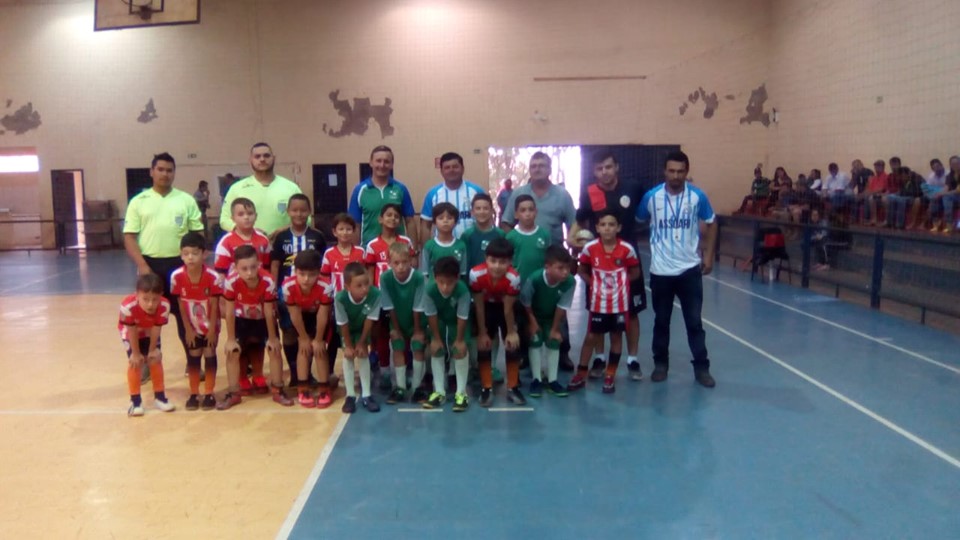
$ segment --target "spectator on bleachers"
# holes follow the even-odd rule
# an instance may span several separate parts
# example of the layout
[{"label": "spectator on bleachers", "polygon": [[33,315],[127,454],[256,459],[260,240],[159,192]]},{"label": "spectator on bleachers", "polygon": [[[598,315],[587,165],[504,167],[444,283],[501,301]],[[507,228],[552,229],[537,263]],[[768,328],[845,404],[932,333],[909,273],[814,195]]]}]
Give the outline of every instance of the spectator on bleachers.
[{"label": "spectator on bleachers", "polygon": [[883,204],[884,198],[887,193],[889,175],[885,170],[885,162],[881,160],[874,161],[874,174],[870,177],[866,188],[861,194],[861,204],[863,204],[864,218],[864,224],[871,226],[875,226],[879,225],[877,204]]},{"label": "spectator on bleachers", "polygon": [[809,189],[816,192],[819,195],[823,187],[823,184],[821,176],[821,171],[818,169],[812,169],[807,179]]},{"label": "spectator on bleachers", "polygon": [[790,221],[790,212],[789,208],[794,202],[796,198],[792,180],[788,177],[782,179],[776,202],[772,206],[771,214],[774,219],[785,221]]},{"label": "spectator on bleachers", "polygon": [[788,207],[792,220],[798,223],[805,223],[818,222],[822,214],[823,206],[822,200],[818,193],[809,188],[809,180],[805,178],[798,178],[796,185],[797,186],[792,195],[792,199],[791,203]]},{"label": "spectator on bleachers", "polygon": [[944,176],[944,189],[933,197],[930,206],[932,218],[935,207],[938,209],[938,219],[933,220],[931,232],[955,232],[958,228],[958,217],[955,213],[955,208],[960,206],[960,156],[954,155],[949,160],[950,171]]},{"label": "spectator on bleachers", "polygon": [[735,214],[754,213],[761,214],[770,196],[771,190],[771,180],[763,176],[762,170],[759,166],[754,169],[754,178],[751,185],[751,190],[749,195],[745,196],[739,209]]},{"label": "spectator on bleachers", "polygon": [[[892,171],[890,183],[897,187],[897,193],[887,195],[887,227],[911,230],[915,227],[921,204],[923,178],[908,167],[902,167],[900,157],[891,157],[890,162]],[[909,222],[907,218],[908,206],[910,215]]]},{"label": "spectator on bleachers", "polygon": [[792,181],[783,167],[777,167],[772,181],[770,197],[768,203],[768,207],[772,208],[776,206],[779,199],[780,193],[785,184],[785,181],[790,180],[792,185]]},{"label": "spectator on bleachers", "polygon": [[839,166],[835,163],[830,163],[828,167],[829,175],[823,180],[823,191],[822,195],[831,202],[831,207],[834,212],[844,212],[848,209],[849,204],[852,200],[852,192],[850,176],[843,172],[839,171]]},{"label": "spectator on bleachers", "polygon": [[855,159],[851,165],[851,171],[850,175],[851,179],[851,184],[854,194],[858,195],[864,192],[868,186],[869,180],[873,175],[873,171],[865,167],[860,159]]}]

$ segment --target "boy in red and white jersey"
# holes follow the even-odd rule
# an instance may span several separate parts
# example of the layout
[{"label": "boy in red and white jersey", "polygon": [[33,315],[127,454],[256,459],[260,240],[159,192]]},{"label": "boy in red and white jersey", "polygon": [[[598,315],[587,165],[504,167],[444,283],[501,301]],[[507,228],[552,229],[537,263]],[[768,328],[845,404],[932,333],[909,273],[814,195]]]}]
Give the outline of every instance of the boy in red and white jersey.
[{"label": "boy in red and white jersey", "polygon": [[271,246],[269,238],[263,233],[254,228],[257,216],[256,209],[254,203],[246,198],[241,197],[234,200],[231,205],[231,216],[236,225],[233,231],[229,232],[220,240],[215,249],[214,269],[223,274],[227,274],[233,271],[235,263],[235,250],[242,245],[250,245],[255,249],[258,258],[265,269],[269,269],[271,262],[270,256]]},{"label": "boy in red and white jersey", "polygon": [[[185,331],[185,341],[187,348],[187,371],[190,389],[190,396],[185,406],[186,410],[213,410],[216,404],[214,393],[217,365],[216,349],[220,324],[219,302],[223,292],[223,276],[204,264],[206,245],[204,237],[196,232],[189,232],[180,241],[181,256],[184,265],[173,272],[170,278],[170,290],[179,305]],[[204,375],[205,389],[201,404],[199,397],[200,371],[201,355],[205,358]]]},{"label": "boy in red and white jersey", "polygon": [[603,210],[598,216],[596,228],[600,238],[586,244],[579,257],[579,274],[590,286],[591,295],[588,305],[590,315],[588,332],[583,343],[577,375],[572,378],[568,388],[574,390],[584,387],[588,372],[588,363],[595,344],[603,341],[603,334],[609,334],[610,346],[604,380],[603,393],[612,393],[616,390],[614,380],[622,349],[622,338],[630,305],[630,282],[639,279],[639,262],[635,250],[627,243],[618,238],[621,227],[617,213]]},{"label": "boy in red and white jersey", "polygon": [[169,412],[175,410],[175,406],[169,403],[165,395],[164,386],[164,377],[160,347],[161,326],[167,324],[171,308],[168,300],[163,297],[163,283],[160,277],[153,273],[140,276],[137,282],[135,294],[127,295],[120,304],[118,328],[128,359],[127,377],[131,404],[128,410],[128,416],[143,416],[144,412],[140,390],[141,382],[141,369],[144,362],[148,362],[155,398],[155,405],[160,411]]},{"label": "boy in red and white jersey", "polygon": [[477,342],[479,375],[481,380],[480,406],[489,408],[492,404],[492,345],[502,337],[505,345],[505,358],[507,373],[507,396],[510,402],[523,406],[526,402],[519,385],[519,368],[521,357],[520,342],[517,327],[517,299],[521,289],[520,275],[511,264],[514,254],[514,247],[507,239],[497,238],[489,243],[485,251],[485,262],[472,268],[469,273],[469,283],[473,296],[478,328]]},{"label": "boy in red and white jersey", "polygon": [[337,240],[336,244],[326,250],[323,255],[320,274],[329,278],[334,288],[334,292],[338,292],[344,289],[343,273],[347,265],[353,262],[365,263],[365,251],[354,244],[354,236],[356,228],[356,221],[346,213],[339,213],[332,220],[333,233]]},{"label": "boy in red and white jersey", "polygon": [[[218,411],[227,409],[242,402],[239,383],[240,377],[241,356],[250,358],[253,368],[253,390],[259,393],[272,392],[274,401],[284,406],[291,406],[294,402],[283,393],[282,362],[280,354],[280,344],[277,334],[276,301],[276,285],[270,273],[262,268],[256,252],[252,246],[239,246],[236,251],[236,271],[227,277],[224,287],[224,297],[227,306],[226,317],[227,340],[226,345],[229,391],[217,405]],[[269,353],[271,386],[269,390],[263,374],[264,348]]]},{"label": "boy in red and white jersey", "polygon": [[[324,408],[329,407],[332,402],[329,380],[331,373],[327,352],[327,345],[330,338],[325,331],[328,325],[333,298],[333,289],[328,279],[319,275],[321,255],[316,250],[306,250],[298,253],[294,261],[294,275],[285,279],[281,287],[282,296],[287,306],[294,331],[297,337],[297,354],[296,361],[299,401],[302,406]],[[317,365],[318,394],[314,397],[310,391],[311,359]]]}]

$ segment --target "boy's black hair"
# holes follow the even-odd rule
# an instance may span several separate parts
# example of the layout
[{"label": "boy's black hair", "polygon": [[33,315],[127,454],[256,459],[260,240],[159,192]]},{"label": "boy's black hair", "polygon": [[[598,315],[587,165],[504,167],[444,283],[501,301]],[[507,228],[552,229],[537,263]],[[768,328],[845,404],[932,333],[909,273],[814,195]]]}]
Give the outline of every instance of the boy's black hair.
[{"label": "boy's black hair", "polygon": [[519,208],[520,204],[524,202],[529,202],[533,203],[536,209],[536,204],[535,200],[531,195],[527,194],[521,194],[516,197],[514,203],[514,208],[516,212]]},{"label": "boy's black hair", "polygon": [[196,231],[190,231],[181,238],[180,245],[181,249],[189,247],[200,249],[202,251],[206,250],[206,241],[203,235]]},{"label": "boy's black hair", "polygon": [[322,256],[317,250],[311,249],[307,249],[297,254],[294,260],[294,267],[296,270],[313,271],[317,271],[320,269],[322,261]]},{"label": "boy's black hair", "polygon": [[485,257],[512,259],[514,254],[514,248],[513,244],[504,238],[498,237],[489,242],[485,250]]},{"label": "boy's black hair", "polygon": [[560,246],[555,245],[551,245],[547,247],[545,254],[545,265],[547,264],[560,263],[566,265],[571,265],[573,261],[573,258],[567,250]]},{"label": "boy's black hair", "polygon": [[481,200],[486,201],[492,205],[493,205],[493,201],[491,196],[488,193],[482,192],[474,195],[473,199],[471,201],[471,207]]},{"label": "boy's black hair", "polygon": [[453,255],[439,258],[434,265],[434,277],[442,276],[445,277],[459,278],[460,274],[460,263]]},{"label": "boy's black hair", "polygon": [[256,250],[253,246],[247,245],[240,245],[234,252],[234,263],[250,258],[258,258],[258,254]]},{"label": "boy's black hair", "polygon": [[395,203],[387,203],[382,205],[380,212],[380,217],[384,216],[387,210],[392,209],[397,211],[398,215],[403,216],[402,209],[400,205]]},{"label": "boy's black hair", "polygon": [[451,215],[454,219],[455,224],[459,222],[459,209],[451,203],[447,202],[442,202],[433,206],[432,211],[433,220],[436,220],[440,215],[447,214]]},{"label": "boy's black hair", "polygon": [[605,209],[596,213],[596,222],[598,223],[603,218],[608,216],[612,217],[616,220],[617,224],[621,224],[621,216],[615,211],[611,209]]},{"label": "boy's black hair", "polygon": [[350,262],[344,269],[344,286],[349,286],[349,285],[355,277],[366,274],[367,270],[363,263],[357,262]]},{"label": "boy's black hair", "polygon": [[151,273],[142,275],[137,279],[136,286],[136,290],[139,292],[144,292],[162,294],[163,292],[163,281],[158,275]]},{"label": "boy's black hair", "polygon": [[338,213],[333,217],[332,221],[331,228],[334,229],[341,223],[345,223],[349,225],[356,230],[357,225],[355,220],[349,214],[345,213]]},{"label": "boy's black hair", "polygon": [[246,209],[251,211],[256,212],[256,207],[255,203],[251,200],[247,198],[243,197],[238,197],[232,201],[230,207],[231,215],[237,206],[241,206]]},{"label": "boy's black hair", "polygon": [[309,197],[302,193],[294,193],[289,199],[287,205],[288,209],[292,205],[294,201],[302,201],[306,203],[308,207],[312,209],[311,203]]}]

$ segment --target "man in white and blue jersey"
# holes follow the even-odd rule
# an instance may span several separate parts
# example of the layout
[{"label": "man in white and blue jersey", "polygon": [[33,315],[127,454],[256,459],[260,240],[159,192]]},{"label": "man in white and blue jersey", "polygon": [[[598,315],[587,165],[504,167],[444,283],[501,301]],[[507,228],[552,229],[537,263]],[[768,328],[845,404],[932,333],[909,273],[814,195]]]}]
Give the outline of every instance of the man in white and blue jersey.
[{"label": "man in white and blue jersey", "polygon": [[433,236],[433,220],[432,209],[436,204],[446,202],[453,204],[459,211],[459,219],[453,232],[455,238],[459,238],[464,231],[473,225],[474,221],[471,215],[471,205],[474,196],[479,193],[485,193],[484,189],[474,183],[464,180],[463,176],[464,172],[463,157],[453,152],[447,152],[440,157],[440,166],[443,182],[429,190],[425,197],[421,212],[421,231],[420,240],[423,245]]},{"label": "man in white and blue jersey", "polygon": [[[683,152],[675,151],[666,156],[665,175],[666,181],[645,194],[637,210],[637,220],[650,222],[650,245],[651,251],[650,282],[653,309],[655,314],[652,348],[655,367],[651,377],[652,382],[666,381],[669,365],[670,321],[675,297],[679,300],[686,328],[689,346],[693,355],[692,361],[696,382],[711,389],[716,383],[709,371],[709,362],[701,316],[703,297],[702,276],[712,272],[717,234],[716,216],[705,194],[699,189],[686,181],[689,170],[689,159]],[[702,260],[699,253],[701,220],[706,224]]]}]

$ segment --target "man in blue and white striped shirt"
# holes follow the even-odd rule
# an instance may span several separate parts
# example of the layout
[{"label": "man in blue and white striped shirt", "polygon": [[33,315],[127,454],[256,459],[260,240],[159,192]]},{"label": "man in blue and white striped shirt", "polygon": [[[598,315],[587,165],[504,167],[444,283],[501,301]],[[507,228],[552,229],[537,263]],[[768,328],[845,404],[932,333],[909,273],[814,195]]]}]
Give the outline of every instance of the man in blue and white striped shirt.
[{"label": "man in blue and white striped shirt", "polygon": [[[705,387],[712,388],[716,384],[709,371],[709,362],[701,316],[703,297],[702,276],[709,274],[712,270],[717,234],[716,216],[704,192],[686,181],[689,170],[689,159],[683,152],[675,151],[666,156],[665,175],[666,181],[645,194],[637,210],[637,220],[650,222],[650,246],[651,250],[650,283],[655,320],[652,347],[655,367],[651,377],[652,382],[662,382],[667,378],[669,360],[670,321],[675,297],[679,300],[684,318],[696,381]],[[706,235],[703,242],[703,259],[699,253],[701,221],[706,223]]]},{"label": "man in blue and white striped shirt", "polygon": [[477,194],[485,192],[483,188],[463,178],[464,171],[463,158],[458,153],[448,152],[441,156],[440,161],[441,174],[444,182],[430,189],[425,197],[421,212],[421,231],[420,240],[423,245],[434,236],[432,208],[443,201],[453,204],[459,211],[459,219],[453,232],[455,237],[459,238],[462,233],[474,223],[471,213],[472,198]]}]

